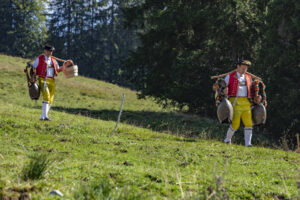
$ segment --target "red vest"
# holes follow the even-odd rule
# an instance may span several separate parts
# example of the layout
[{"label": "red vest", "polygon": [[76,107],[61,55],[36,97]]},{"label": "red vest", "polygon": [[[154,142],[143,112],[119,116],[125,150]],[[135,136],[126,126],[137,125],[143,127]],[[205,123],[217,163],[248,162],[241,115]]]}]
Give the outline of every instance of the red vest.
[{"label": "red vest", "polygon": [[[44,78],[46,77],[47,73],[47,64],[45,60],[45,55],[40,55],[39,58],[39,63],[36,69],[36,74],[41,77]],[[51,55],[52,67],[54,67],[54,75],[57,76],[57,66],[56,61]]]},{"label": "red vest", "polygon": [[[228,96],[235,97],[236,97],[238,91],[239,83],[238,78],[236,73],[238,72],[234,72],[230,74],[229,77],[228,92]],[[245,72],[246,84],[248,91],[248,98],[251,98],[251,74],[250,76],[247,72],[246,74]]]}]

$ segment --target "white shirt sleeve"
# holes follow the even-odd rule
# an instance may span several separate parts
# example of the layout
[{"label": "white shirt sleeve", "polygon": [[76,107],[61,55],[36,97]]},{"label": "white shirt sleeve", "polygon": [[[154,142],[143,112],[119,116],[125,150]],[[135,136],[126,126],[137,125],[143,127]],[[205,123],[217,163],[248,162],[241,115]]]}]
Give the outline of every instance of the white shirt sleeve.
[{"label": "white shirt sleeve", "polygon": [[225,81],[228,86],[229,83],[229,77],[231,76],[227,75],[225,78]]},{"label": "white shirt sleeve", "polygon": [[39,63],[39,58],[37,57],[33,65],[33,68],[36,69]]}]

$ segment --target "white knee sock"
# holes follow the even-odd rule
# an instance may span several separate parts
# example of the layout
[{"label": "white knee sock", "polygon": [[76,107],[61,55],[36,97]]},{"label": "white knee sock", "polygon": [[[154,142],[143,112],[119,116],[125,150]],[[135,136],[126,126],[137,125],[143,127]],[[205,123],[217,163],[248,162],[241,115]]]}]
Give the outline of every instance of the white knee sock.
[{"label": "white knee sock", "polygon": [[43,102],[42,107],[42,113],[40,119],[44,119],[46,116],[46,109],[47,103],[45,102]]},{"label": "white knee sock", "polygon": [[48,117],[48,113],[50,109],[50,104],[48,102],[46,105],[46,113],[45,117],[49,118]]},{"label": "white knee sock", "polygon": [[231,143],[231,139],[234,134],[235,130],[230,126],[227,131],[226,137],[224,141],[225,142],[227,143]]},{"label": "white knee sock", "polygon": [[244,127],[244,132],[245,146],[251,146],[252,144],[251,145],[252,134],[252,130],[254,130],[250,127],[246,127],[245,129]]}]

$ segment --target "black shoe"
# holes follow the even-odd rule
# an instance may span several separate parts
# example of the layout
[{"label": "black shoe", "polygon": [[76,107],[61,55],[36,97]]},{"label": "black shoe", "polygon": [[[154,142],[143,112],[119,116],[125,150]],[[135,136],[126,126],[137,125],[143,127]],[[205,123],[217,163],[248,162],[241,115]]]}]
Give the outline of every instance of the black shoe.
[{"label": "black shoe", "polygon": [[47,117],[45,117],[44,120],[47,121],[51,121],[51,119]]},{"label": "black shoe", "polygon": [[247,145],[249,146],[245,146],[248,147],[253,147],[253,145]]},{"label": "black shoe", "polygon": [[231,141],[227,141],[225,142],[224,140],[224,143],[231,145]]}]

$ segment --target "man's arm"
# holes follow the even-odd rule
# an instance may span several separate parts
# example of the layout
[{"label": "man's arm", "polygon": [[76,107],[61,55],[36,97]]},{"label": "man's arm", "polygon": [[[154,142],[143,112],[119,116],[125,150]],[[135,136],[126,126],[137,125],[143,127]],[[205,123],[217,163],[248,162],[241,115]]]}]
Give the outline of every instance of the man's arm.
[{"label": "man's arm", "polygon": [[57,67],[58,65],[57,71],[60,72],[65,70],[65,64],[64,62],[62,66],[59,66],[58,62],[55,60],[56,64]]},{"label": "man's arm", "polygon": [[34,83],[35,82],[36,70],[37,67],[39,63],[39,58],[36,58],[36,59],[32,66],[33,75],[31,77],[30,82]]},{"label": "man's arm", "polygon": [[[229,80],[229,76],[228,74],[225,78],[225,81],[226,85],[228,86]],[[228,93],[228,88],[229,87],[227,87],[223,90],[223,95],[224,93],[227,97]]]},{"label": "man's arm", "polygon": [[36,58],[35,61],[32,66],[34,70],[36,69],[39,63],[39,58]]}]

